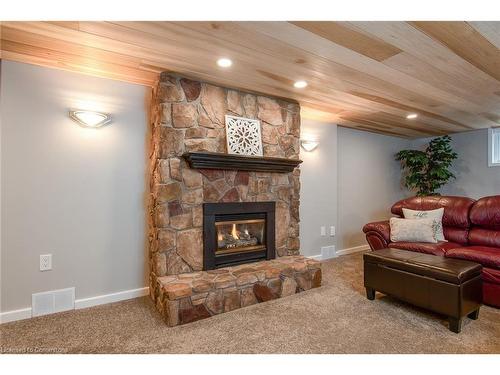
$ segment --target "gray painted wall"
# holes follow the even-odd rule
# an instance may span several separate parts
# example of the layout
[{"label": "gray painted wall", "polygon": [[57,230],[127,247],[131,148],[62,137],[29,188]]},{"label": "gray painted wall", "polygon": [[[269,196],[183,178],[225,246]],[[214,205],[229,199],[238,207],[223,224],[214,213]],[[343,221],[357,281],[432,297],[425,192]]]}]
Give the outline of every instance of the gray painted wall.
[{"label": "gray painted wall", "polygon": [[[474,131],[459,133],[451,135],[452,141],[452,146],[458,154],[458,158],[454,163],[452,168],[457,178],[446,185],[441,189],[441,194],[446,195],[454,195],[465,196],[477,199],[481,197],[500,194],[500,166],[489,167],[487,151],[488,149],[488,129],[481,129]],[[431,138],[414,140],[411,147],[418,149],[422,149],[427,145]]]},{"label": "gray painted wall", "polygon": [[408,140],[340,127],[338,127],[337,135],[338,139],[338,233],[337,244],[338,249],[345,249],[367,244],[362,229],[363,225],[371,221],[382,220],[390,217],[390,205],[409,194],[401,185],[401,175],[399,163],[394,160],[394,154],[404,148],[408,148],[410,144]]},{"label": "gray painted wall", "polygon": [[[301,138],[313,137],[320,141],[319,147],[312,152],[305,152],[302,148],[300,157],[303,161],[301,168],[301,204],[300,208],[301,224],[301,254],[306,255],[319,255],[322,246],[335,245],[338,251],[367,244],[361,227],[368,222],[385,219],[391,216],[389,209],[394,202],[410,194],[401,186],[401,173],[399,163],[394,160],[394,154],[401,149],[410,147],[410,141],[404,139],[349,129],[331,124],[302,119]],[[329,237],[329,228],[332,225],[336,226],[336,237]],[[320,234],[320,226],[326,226],[327,234],[324,238]]]},{"label": "gray painted wall", "polygon": [[[301,123],[301,139],[313,138],[320,141],[319,146],[311,152],[306,152],[301,148],[300,157],[303,161],[301,168],[300,237],[301,243],[301,254],[308,256],[321,254],[321,246],[335,245],[335,237],[330,237],[328,229],[331,225],[337,225],[337,125],[304,119]],[[328,236],[322,237],[320,233],[320,226],[326,226]]]},{"label": "gray painted wall", "polygon": [[[1,133],[1,233],[1,312],[30,307],[32,293],[75,286],[77,299],[144,287],[146,283],[145,224],[146,110],[145,98],[149,96],[145,87],[18,63],[3,61],[1,69],[0,107],[2,116]],[[112,125],[98,130],[82,128],[68,118],[68,108],[86,108],[111,113],[114,117]],[[53,271],[39,272],[39,254],[53,253]]]}]

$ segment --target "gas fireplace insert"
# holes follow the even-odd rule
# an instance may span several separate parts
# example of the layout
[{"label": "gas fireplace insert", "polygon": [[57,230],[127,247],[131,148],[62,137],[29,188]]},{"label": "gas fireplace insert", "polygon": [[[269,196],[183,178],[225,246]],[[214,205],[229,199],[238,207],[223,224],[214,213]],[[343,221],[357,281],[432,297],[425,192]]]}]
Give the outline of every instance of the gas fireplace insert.
[{"label": "gas fireplace insert", "polygon": [[275,258],[275,202],[240,202],[238,203],[207,203],[203,204],[204,254],[204,271],[217,268]]}]

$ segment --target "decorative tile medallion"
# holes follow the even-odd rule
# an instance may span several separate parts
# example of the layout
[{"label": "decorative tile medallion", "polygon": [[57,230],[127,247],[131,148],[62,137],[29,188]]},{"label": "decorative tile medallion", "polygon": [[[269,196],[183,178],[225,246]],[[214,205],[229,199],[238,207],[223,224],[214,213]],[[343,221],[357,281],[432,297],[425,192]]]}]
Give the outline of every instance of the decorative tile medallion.
[{"label": "decorative tile medallion", "polygon": [[229,154],[234,154],[252,156],[263,156],[263,152],[260,121],[258,120],[227,115],[225,117],[226,128],[227,150]]}]

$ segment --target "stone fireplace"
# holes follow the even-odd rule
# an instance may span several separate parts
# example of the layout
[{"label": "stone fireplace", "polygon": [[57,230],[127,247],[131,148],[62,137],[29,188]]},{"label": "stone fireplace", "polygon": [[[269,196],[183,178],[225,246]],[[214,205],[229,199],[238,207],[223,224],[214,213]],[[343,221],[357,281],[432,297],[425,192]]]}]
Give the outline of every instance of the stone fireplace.
[{"label": "stone fireplace", "polygon": [[[218,86],[162,72],[153,93],[151,108],[151,128],[149,226],[150,295],[170,325],[175,325],[265,300],[319,285],[317,272],[318,266],[312,261],[299,257],[299,221],[300,169],[292,168],[279,173],[264,170],[229,168],[225,169],[191,168],[186,153],[212,152],[215,157],[226,153],[225,115],[230,114],[260,120],[263,144],[264,157],[280,158],[277,164],[299,159],[300,107],[294,102]],[[280,278],[289,279],[291,285],[286,293],[281,290],[283,284]],[[209,229],[205,220],[209,212],[213,213]],[[306,280],[298,287],[297,277]],[[257,296],[263,289],[267,297]],[[213,210],[225,207],[220,213]],[[240,275],[244,280],[237,284]],[[230,210],[238,207],[240,212]]]}]

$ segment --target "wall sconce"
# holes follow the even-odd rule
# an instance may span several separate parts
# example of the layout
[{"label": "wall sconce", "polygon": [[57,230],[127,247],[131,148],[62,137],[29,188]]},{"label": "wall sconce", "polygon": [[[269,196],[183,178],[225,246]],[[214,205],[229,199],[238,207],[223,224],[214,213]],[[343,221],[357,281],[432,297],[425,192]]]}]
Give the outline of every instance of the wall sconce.
[{"label": "wall sconce", "polygon": [[108,114],[90,111],[82,110],[70,110],[69,113],[70,118],[81,126],[88,128],[99,128],[105,126],[111,122],[111,116]]},{"label": "wall sconce", "polygon": [[319,142],[318,141],[308,140],[301,140],[301,145],[304,150],[308,152],[310,152],[317,148],[317,147],[319,144]]}]

